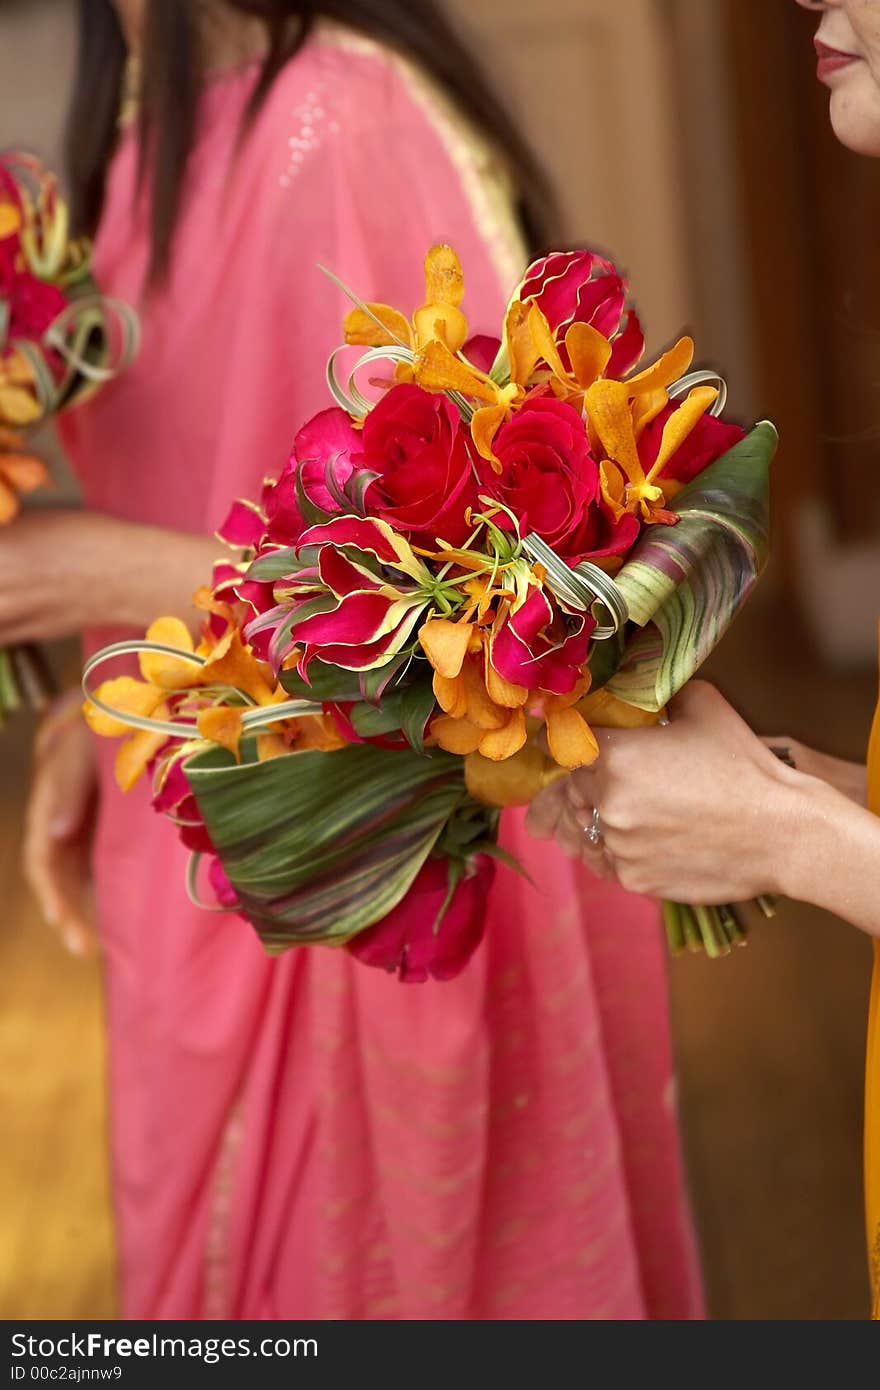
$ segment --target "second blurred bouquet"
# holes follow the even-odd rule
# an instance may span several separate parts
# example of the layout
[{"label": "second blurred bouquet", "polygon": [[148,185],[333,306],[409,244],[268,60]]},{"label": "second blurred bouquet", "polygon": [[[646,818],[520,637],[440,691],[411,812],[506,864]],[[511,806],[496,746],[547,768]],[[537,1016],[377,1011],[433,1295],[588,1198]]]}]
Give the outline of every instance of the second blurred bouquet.
[{"label": "second blurred bouquet", "polygon": [[[89,242],[70,238],[68,207],[59,195],[56,178],[33,157],[18,153],[0,154],[0,527],[16,519],[20,496],[49,482],[46,466],[26,445],[27,430],[86,398],[134,357],[138,337],[137,319],[128,307],[99,295],[91,275]],[[0,721],[28,695],[39,698],[41,662],[30,649],[0,649]]]},{"label": "second blurred bouquet", "polygon": [[[501,339],[469,338],[460,261],[449,246],[434,246],[425,260],[425,302],[412,314],[355,299],[327,377],[336,404],[304,425],[284,473],[254,502],[236,503],[221,534],[248,559],[222,567],[199,600],[209,615],[197,650],[179,620],[159,619],[143,642],[119,644],[94,658],[85,675],[113,656],[139,651],[142,677],[110,680],[92,694],[86,712],[98,733],[127,736],[116,765],[124,786],[152,767],[156,808],[170,815],[193,851],[212,855],[209,876],[220,904],[242,912],[272,952],[298,944],[335,944],[410,981],[457,974],[481,938],[486,893],[495,870],[499,807],[527,803],[547,781],[597,758],[593,727],[654,722],[720,639],[756,580],[768,552],[768,470],[777,435],[769,423],[745,432],[720,420],[724,385],[711,373],[690,373],[694,344],[686,336],[643,371],[634,371],[645,345],[637,318],[626,306],[626,285],[611,262],[588,251],[556,252],[531,266],[509,302]],[[682,908],[666,916],[672,947],[696,943],[719,955],[739,934],[726,910]],[[355,348],[359,354],[348,377],[340,377],[340,353]],[[361,373],[367,373],[378,401],[363,393]]]}]

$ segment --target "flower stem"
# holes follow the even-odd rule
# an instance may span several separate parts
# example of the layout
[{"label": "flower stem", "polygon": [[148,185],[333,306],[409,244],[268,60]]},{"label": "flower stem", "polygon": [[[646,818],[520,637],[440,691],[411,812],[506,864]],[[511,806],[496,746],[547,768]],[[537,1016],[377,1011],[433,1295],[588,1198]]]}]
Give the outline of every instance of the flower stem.
[{"label": "flower stem", "polygon": [[661,906],[669,952],[674,956],[678,956],[684,951],[686,946],[682,915],[684,909],[674,902],[662,901]]}]

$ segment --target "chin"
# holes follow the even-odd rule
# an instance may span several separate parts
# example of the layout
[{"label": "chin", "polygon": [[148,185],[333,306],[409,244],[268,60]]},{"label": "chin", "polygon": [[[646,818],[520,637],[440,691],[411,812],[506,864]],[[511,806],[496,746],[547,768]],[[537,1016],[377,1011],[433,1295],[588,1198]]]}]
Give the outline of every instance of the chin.
[{"label": "chin", "polygon": [[853,100],[850,94],[841,92],[832,94],[830,108],[830,117],[835,136],[842,144],[857,154],[880,159],[880,90],[878,90],[871,101],[872,110],[866,110],[862,102]]}]

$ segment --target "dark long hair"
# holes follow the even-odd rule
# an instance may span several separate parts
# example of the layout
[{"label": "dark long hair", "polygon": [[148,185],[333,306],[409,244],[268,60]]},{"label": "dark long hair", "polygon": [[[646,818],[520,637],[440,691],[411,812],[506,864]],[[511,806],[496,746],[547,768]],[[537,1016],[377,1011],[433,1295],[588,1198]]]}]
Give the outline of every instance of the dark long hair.
[{"label": "dark long hair", "polygon": [[[448,92],[462,113],[491,141],[510,171],[525,233],[534,250],[547,244],[552,233],[552,194],[530,148],[494,94],[476,62],[453,31],[434,0],[226,0],[232,8],[265,21],[269,46],[246,115],[246,125],[257,114],[280,70],[306,42],[319,18],[331,19],[410,56]],[[198,38],[190,0],[147,0],[142,62],[139,123],[143,160],[142,177],[148,192],[152,245],[150,279],[156,281],[167,270],[190,150],[192,146],[201,78]],[[102,211],[107,167],[117,136],[117,121],[127,50],[111,0],[79,0],[79,61],[68,125],[67,154],[74,220],[80,232],[94,232]]]}]

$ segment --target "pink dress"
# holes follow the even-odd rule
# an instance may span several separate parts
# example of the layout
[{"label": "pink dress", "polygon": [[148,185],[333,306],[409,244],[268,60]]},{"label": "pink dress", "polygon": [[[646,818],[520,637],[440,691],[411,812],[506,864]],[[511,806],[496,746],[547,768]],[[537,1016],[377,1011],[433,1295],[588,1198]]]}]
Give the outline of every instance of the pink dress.
[{"label": "pink dress", "polygon": [[[701,1296],[676,1131],[663,946],[655,906],[595,881],[549,845],[528,840],[520,816],[508,816],[503,841],[533,875],[534,888],[502,867],[490,899],[485,943],[457,981],[406,986],[337,952],[312,947],[270,961],[245,923],[193,909],[184,892],[185,856],[170,825],[151,811],[145,786],[124,798],[111,782],[112,745],[104,744],[96,872],[107,973],[114,1176],[124,1314],[129,1318],[538,1319],[701,1317]],[[339,338],[345,300],[315,266],[323,263],[366,297],[413,309],[422,299],[421,259],[430,243],[446,239],[461,253],[472,331],[495,331],[523,263],[486,156],[418,76],[391,55],[355,38],[325,34],[284,69],[230,174],[230,162],[254,68],[223,76],[207,88],[170,283],[143,305],[144,347],[135,369],[69,420],[66,438],[92,508],[141,522],[211,533],[235,495],[255,495],[262,478],[282,466],[296,427],[328,402],[323,365]],[[104,289],[137,303],[145,267],[146,234],[133,209],[136,150],[126,135],[112,167],[96,267]],[[114,634],[88,634],[90,648]]]}]

